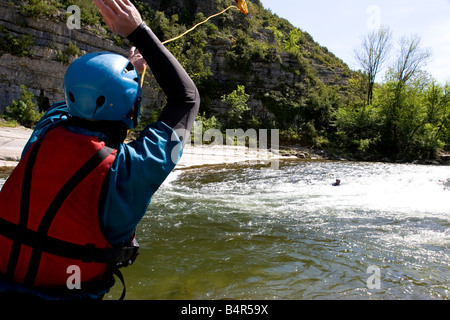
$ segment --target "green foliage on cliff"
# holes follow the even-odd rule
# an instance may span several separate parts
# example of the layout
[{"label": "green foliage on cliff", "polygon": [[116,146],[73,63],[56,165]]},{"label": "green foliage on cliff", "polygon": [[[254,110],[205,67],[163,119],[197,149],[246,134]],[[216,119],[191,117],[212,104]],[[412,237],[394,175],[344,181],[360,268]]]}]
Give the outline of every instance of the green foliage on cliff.
[{"label": "green foliage on cliff", "polygon": [[32,49],[33,37],[30,35],[16,35],[8,31],[5,27],[0,25],[0,55],[7,53],[21,57],[28,56],[32,56]]},{"label": "green foliage on cliff", "polygon": [[19,7],[19,11],[23,16],[38,18],[36,17],[45,16],[51,18],[59,18],[64,21],[65,11],[70,5],[75,5],[79,7],[81,12],[81,21],[89,25],[98,25],[102,23],[102,18],[96,6],[92,0],[15,0],[15,1]]},{"label": "green foliage on cliff", "polygon": [[[247,0],[250,13],[245,15],[236,10],[230,10],[204,24],[185,36],[166,45],[189,73],[199,88],[202,98],[199,120],[208,123],[207,127],[222,128],[228,127],[280,129],[281,144],[285,143],[340,150],[364,159],[378,159],[384,157],[407,159],[434,159],[439,151],[450,147],[450,86],[439,84],[427,77],[418,77],[409,81],[401,81],[392,68],[383,82],[375,85],[372,102],[367,104],[367,73],[351,71],[345,63],[319,44],[305,31],[295,27],[286,20],[263,8],[259,0]],[[133,0],[145,21],[162,41],[170,39],[182,33],[211,14],[216,13],[232,4],[233,0],[203,0],[169,1]],[[71,4],[80,5],[82,23],[107,28],[103,23],[96,7],[89,0],[15,1],[23,14],[31,17],[43,15],[64,19],[66,7]],[[3,30],[0,42],[0,51],[26,56],[31,50],[32,39],[9,34]],[[218,48],[226,47],[226,52],[220,59],[216,56]],[[272,69],[281,70],[272,81],[274,77]],[[70,53],[62,52],[61,60]]]}]

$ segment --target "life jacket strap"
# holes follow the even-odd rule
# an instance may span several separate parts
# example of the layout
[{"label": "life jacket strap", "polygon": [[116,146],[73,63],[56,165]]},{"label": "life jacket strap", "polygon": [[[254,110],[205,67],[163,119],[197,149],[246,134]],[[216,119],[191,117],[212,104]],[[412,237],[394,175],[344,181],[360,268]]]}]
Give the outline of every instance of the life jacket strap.
[{"label": "life jacket strap", "polygon": [[91,262],[98,263],[115,263],[119,267],[125,267],[133,263],[139,253],[139,246],[133,246],[118,248],[96,248],[94,244],[81,245],[68,242],[48,236],[10,222],[0,218],[0,235],[34,249],[59,256],[71,259],[80,260],[87,263]]}]

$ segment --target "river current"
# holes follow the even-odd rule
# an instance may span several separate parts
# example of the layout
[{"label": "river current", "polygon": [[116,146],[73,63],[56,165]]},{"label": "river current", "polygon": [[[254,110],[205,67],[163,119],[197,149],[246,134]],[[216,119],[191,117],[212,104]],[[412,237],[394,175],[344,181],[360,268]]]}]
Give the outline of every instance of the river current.
[{"label": "river current", "polygon": [[[154,196],[146,215],[139,226],[137,236],[142,252],[134,265],[124,270],[128,299],[435,299],[450,299],[450,167],[398,164],[319,161],[283,161],[277,170],[261,165],[222,165],[174,171]],[[106,298],[118,298],[122,288],[119,281]],[[330,185],[338,178],[343,182],[337,187]]]},{"label": "river current", "polygon": [[[450,299],[450,171],[448,167],[374,163],[286,161],[276,170],[260,166],[214,166],[174,172],[154,197],[149,209],[138,230],[138,238],[142,248],[138,262],[126,272],[130,298],[136,299]],[[343,182],[339,187],[331,186],[337,177]]]}]

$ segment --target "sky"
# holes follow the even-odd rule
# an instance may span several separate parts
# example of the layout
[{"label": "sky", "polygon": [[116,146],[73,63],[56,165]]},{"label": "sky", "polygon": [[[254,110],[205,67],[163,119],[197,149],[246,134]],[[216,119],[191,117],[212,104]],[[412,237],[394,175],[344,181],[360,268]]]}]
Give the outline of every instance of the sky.
[{"label": "sky", "polygon": [[[423,47],[431,51],[432,57],[425,70],[441,83],[450,82],[450,0],[319,0],[315,1],[307,0],[260,0],[264,7],[280,17],[288,20],[295,26],[308,33],[322,46],[326,47],[338,57],[348,64],[351,69],[355,70],[359,69],[354,57],[354,49],[360,45],[364,36],[383,25],[389,26],[393,34],[393,39],[395,46],[402,36],[418,35],[421,39]],[[396,57],[398,49],[396,45],[391,54],[391,60]]]}]

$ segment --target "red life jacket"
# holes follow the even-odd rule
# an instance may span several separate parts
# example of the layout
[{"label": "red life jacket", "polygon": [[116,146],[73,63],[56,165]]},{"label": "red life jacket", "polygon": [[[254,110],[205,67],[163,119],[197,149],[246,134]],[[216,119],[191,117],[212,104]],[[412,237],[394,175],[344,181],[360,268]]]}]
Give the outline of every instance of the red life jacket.
[{"label": "red life jacket", "polygon": [[63,126],[52,130],[43,138],[34,143],[7,180],[0,193],[0,273],[16,282],[35,287],[50,288],[65,287],[70,274],[68,268],[74,265],[79,267],[82,284],[102,279],[109,262],[127,261],[138,254],[136,248],[113,248],[103,235],[99,221],[99,199],[101,199],[102,188],[117,151],[106,147],[104,142],[95,137],[82,135],[71,132]]}]

